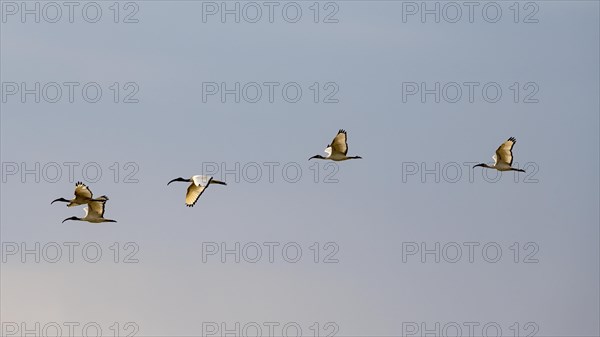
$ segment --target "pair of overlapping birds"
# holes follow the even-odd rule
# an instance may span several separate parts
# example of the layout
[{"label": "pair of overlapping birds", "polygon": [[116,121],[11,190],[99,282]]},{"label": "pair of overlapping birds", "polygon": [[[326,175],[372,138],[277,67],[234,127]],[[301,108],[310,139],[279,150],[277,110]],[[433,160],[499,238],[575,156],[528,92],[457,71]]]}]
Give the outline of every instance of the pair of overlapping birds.
[{"label": "pair of overlapping birds", "polygon": [[[58,198],[50,203],[59,202],[63,202],[67,203],[67,207],[72,207],[82,205],[87,205],[84,209],[86,215],[82,218],[74,216],[67,218],[63,222],[70,220],[81,221],[86,221],[91,223],[114,222],[117,221],[104,218],[105,205],[109,198],[104,195],[94,199],[92,193],[88,186],[78,181],[75,187],[75,198],[71,199]],[[167,185],[173,182],[187,182],[191,183],[188,188],[185,199],[185,205],[192,208],[209,185],[213,184],[226,185],[226,183],[205,175],[195,175],[188,179],[180,177],[169,181]],[[483,163],[473,166],[494,169],[501,171],[514,171],[525,172],[523,169],[512,168],[513,158],[512,150],[517,140],[513,136],[499,146],[493,158],[495,164],[491,165]],[[351,159],[363,159],[359,156],[347,156],[348,148],[346,131],[341,129],[330,144],[325,149],[326,156],[316,155],[308,159],[318,159],[338,161],[343,161]]]}]

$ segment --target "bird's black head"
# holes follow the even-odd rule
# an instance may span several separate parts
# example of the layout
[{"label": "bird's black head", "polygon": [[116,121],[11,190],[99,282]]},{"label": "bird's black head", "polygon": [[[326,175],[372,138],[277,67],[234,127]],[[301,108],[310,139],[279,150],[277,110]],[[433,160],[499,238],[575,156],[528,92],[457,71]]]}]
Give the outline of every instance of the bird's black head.
[{"label": "bird's black head", "polygon": [[74,216],[72,216],[72,217],[64,219],[62,222],[63,224],[65,221],[72,220],[80,220],[78,217]]},{"label": "bird's black head", "polygon": [[53,203],[58,201],[61,202],[69,202],[71,201],[63,198],[59,198],[54,200],[50,203],[53,204]]},{"label": "bird's black head", "polygon": [[181,177],[179,177],[174,179],[170,181],[169,181],[167,185],[168,185],[173,182],[186,182],[190,181],[189,179],[185,179]]}]

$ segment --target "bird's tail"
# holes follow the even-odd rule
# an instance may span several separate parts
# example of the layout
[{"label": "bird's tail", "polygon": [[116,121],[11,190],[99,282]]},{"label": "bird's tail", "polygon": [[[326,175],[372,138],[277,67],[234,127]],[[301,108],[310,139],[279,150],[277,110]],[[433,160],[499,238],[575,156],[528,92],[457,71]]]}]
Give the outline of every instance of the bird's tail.
[{"label": "bird's tail", "polygon": [[107,201],[110,199],[105,195],[103,195],[101,196],[94,200],[99,201]]}]

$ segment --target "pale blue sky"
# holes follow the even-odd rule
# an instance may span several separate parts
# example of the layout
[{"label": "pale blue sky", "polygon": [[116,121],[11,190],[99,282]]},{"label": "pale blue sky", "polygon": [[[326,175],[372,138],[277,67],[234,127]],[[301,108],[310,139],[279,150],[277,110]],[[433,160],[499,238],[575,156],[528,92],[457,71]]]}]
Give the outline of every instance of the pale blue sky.
[{"label": "pale blue sky", "polygon": [[[3,322],[106,322],[137,322],[141,336],[201,334],[201,322],[301,322],[306,336],[313,322],[337,322],[340,336],[401,335],[403,322],[498,322],[507,336],[513,323],[536,322],[539,336],[599,336],[599,80],[599,3],[594,1],[539,1],[538,24],[513,23],[508,3],[502,2],[503,18],[493,25],[476,16],[476,23],[423,23],[413,18],[403,24],[401,1],[339,1],[338,24],[313,24],[308,2],[301,2],[305,17],[297,24],[277,23],[221,23],[217,18],[203,24],[201,1],[144,1],[139,3],[138,24],[114,24],[106,2],[101,2],[105,15],[99,23],[24,23],[11,17],[1,25],[1,82],[99,82],[105,92],[97,104],[81,102],[23,103],[11,96],[1,109],[1,159],[2,163],[98,162],[105,173],[100,181],[88,184],[97,195],[109,194],[106,217],[119,220],[117,224],[60,223],[64,218],[83,214],[82,209],[49,204],[52,199],[71,196],[73,185],[65,176],[56,183],[9,176],[1,186],[1,242],[98,242],[104,249],[103,263],[22,263],[13,258],[2,264],[0,308]],[[402,163],[488,162],[498,145],[512,135],[517,138],[514,161],[538,165],[537,183],[513,182],[511,173],[495,184],[485,182],[477,170],[475,182],[435,183],[431,175],[424,184],[416,175],[402,182]],[[272,184],[264,177],[254,184],[225,177],[229,186],[211,186],[192,210],[183,205],[184,183],[165,185],[170,179],[200,174],[203,163],[296,162],[303,168],[303,178],[294,185],[277,176]],[[301,263],[201,263],[202,242],[298,242],[305,251]],[[498,242],[504,250],[501,263],[420,263],[416,258],[402,264],[402,242],[470,242]],[[491,105],[478,97],[475,103],[422,103],[414,98],[402,103],[402,82],[469,82],[498,82],[504,91],[502,101]],[[223,103],[213,97],[202,103],[202,82],[300,82],[305,94],[297,104],[283,102]],[[365,159],[339,163],[338,184],[313,183],[308,158],[320,152],[340,128],[348,130],[350,153]],[[108,249],[112,242],[137,242],[139,264],[113,264]],[[308,248],[314,242],[339,244],[338,264],[312,264]],[[314,104],[308,85],[332,81],[339,85],[338,104]],[[108,86],[131,81],[139,84],[138,104],[114,104]],[[513,103],[509,85],[534,81],[539,87],[538,104]],[[512,263],[511,243],[538,243],[537,264]],[[115,183],[109,168],[114,163],[136,162],[138,184]]]}]

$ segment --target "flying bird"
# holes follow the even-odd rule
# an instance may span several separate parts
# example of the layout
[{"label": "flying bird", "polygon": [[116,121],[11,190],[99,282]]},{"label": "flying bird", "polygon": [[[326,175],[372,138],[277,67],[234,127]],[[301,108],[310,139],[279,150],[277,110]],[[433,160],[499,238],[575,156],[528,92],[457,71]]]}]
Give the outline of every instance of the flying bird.
[{"label": "flying bird", "polygon": [[491,166],[484,163],[476,164],[473,168],[477,167],[481,167],[495,169],[499,171],[512,171],[525,172],[525,170],[513,168],[511,166],[513,162],[513,155],[512,150],[516,141],[515,137],[511,137],[506,141],[496,150],[496,154],[492,157],[495,163]]},{"label": "flying bird", "polygon": [[66,207],[72,207],[81,205],[86,204],[92,201],[104,201],[108,200],[108,197],[104,195],[97,199],[93,199],[93,195],[90,189],[86,185],[81,182],[77,182],[75,186],[75,190],[74,192],[75,198],[68,200],[64,198],[58,198],[51,202],[51,204],[58,201],[60,202],[64,202],[68,203]]},{"label": "flying bird", "polygon": [[348,148],[347,139],[347,135],[346,130],[340,129],[338,133],[333,140],[330,145],[327,145],[324,152],[328,155],[324,157],[320,155],[316,155],[308,159],[326,159],[336,161],[342,161],[350,159],[363,159],[359,156],[347,157]]},{"label": "flying bird", "polygon": [[103,217],[105,210],[105,205],[108,198],[104,199],[106,200],[90,201],[86,207],[84,207],[85,215],[83,218],[81,218],[74,216],[66,219],[61,222],[69,221],[67,220],[86,221],[92,223],[113,222],[117,222],[116,220],[106,219]]},{"label": "flying bird", "polygon": [[226,183],[218,180],[213,179],[212,177],[201,175],[195,175],[190,178],[186,179],[180,177],[172,180],[166,185],[168,185],[173,182],[191,182],[187,190],[185,201],[186,206],[193,207],[199,198],[205,190],[210,184],[214,184],[227,185]]}]

